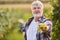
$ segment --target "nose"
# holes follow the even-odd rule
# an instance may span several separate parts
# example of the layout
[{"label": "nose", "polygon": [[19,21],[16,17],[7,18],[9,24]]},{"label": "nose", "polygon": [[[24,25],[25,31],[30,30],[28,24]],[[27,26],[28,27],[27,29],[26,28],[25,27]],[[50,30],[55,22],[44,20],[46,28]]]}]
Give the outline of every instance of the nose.
[{"label": "nose", "polygon": [[37,7],[35,10],[38,11]]},{"label": "nose", "polygon": [[41,11],[37,8],[36,7],[35,12],[38,12]]}]

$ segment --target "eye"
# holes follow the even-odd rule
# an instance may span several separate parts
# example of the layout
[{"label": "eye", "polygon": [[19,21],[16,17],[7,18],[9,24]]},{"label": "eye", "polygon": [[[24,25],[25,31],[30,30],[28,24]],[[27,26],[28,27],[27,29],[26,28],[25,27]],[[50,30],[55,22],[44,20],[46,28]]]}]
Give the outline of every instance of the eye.
[{"label": "eye", "polygon": [[39,6],[38,9],[41,9]]},{"label": "eye", "polygon": [[32,8],[35,9],[36,9],[36,7]]}]

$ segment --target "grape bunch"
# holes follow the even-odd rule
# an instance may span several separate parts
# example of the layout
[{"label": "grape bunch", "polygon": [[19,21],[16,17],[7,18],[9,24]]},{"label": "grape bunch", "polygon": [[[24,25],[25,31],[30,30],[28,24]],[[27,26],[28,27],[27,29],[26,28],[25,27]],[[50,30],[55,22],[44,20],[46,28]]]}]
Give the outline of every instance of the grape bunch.
[{"label": "grape bunch", "polygon": [[37,28],[38,30],[38,32],[42,32],[42,29],[46,30],[46,25],[47,27],[46,23],[40,23]]}]

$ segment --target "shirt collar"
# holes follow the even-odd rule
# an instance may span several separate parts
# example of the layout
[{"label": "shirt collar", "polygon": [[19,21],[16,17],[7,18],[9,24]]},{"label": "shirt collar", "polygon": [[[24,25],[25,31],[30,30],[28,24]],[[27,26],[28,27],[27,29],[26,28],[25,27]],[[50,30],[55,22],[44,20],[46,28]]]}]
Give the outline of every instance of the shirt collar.
[{"label": "shirt collar", "polygon": [[38,22],[42,22],[40,23],[44,22],[45,18],[44,16],[43,16],[39,18]]}]

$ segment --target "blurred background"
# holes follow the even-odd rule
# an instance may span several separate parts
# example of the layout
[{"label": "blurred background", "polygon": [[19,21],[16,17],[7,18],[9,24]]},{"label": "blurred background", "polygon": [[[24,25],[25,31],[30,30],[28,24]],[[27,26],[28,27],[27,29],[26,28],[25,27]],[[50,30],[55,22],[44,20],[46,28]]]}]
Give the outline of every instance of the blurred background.
[{"label": "blurred background", "polygon": [[[31,8],[31,3],[36,0],[0,0],[0,40],[24,40],[21,29],[21,26],[25,24],[29,17],[30,18],[32,15],[31,9],[30,6]],[[44,7],[44,16],[48,18],[52,19],[53,24],[52,31],[52,40],[60,40],[60,0],[39,0],[43,3]]]}]

